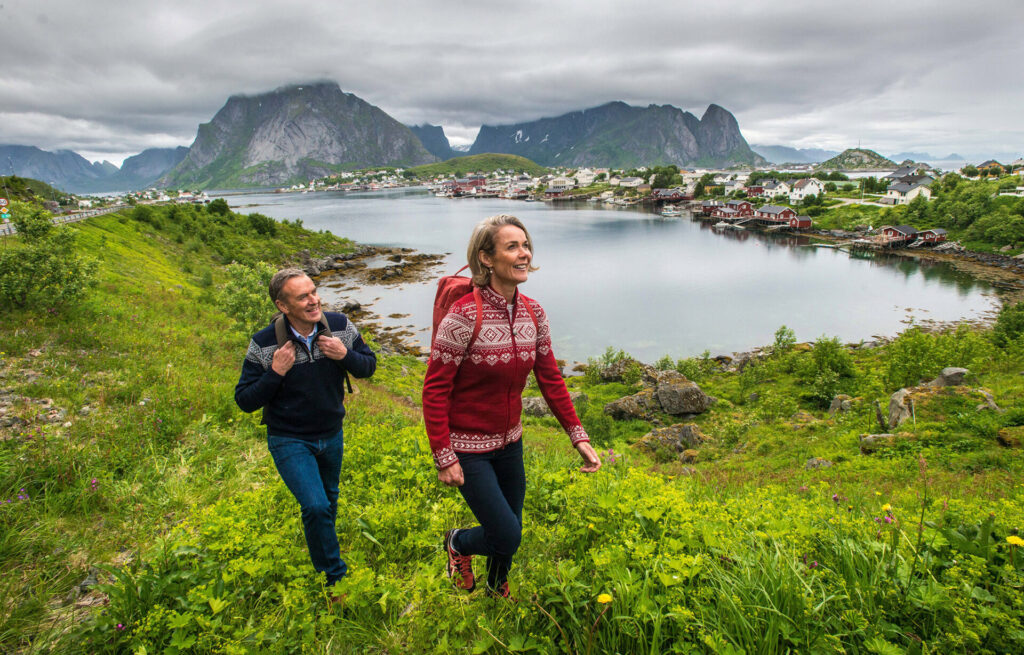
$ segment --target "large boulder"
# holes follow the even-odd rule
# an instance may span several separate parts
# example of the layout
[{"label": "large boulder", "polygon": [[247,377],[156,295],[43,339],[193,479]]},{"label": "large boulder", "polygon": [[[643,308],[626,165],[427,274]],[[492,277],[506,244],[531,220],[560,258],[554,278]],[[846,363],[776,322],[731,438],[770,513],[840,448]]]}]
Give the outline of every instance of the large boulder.
[{"label": "large boulder", "polygon": [[963,384],[964,377],[969,373],[969,369],[957,367],[948,367],[943,369],[938,377],[927,384],[934,387],[959,386]]},{"label": "large boulder", "polygon": [[891,447],[899,441],[912,438],[911,435],[904,433],[897,434],[889,433],[881,434],[862,434],[859,438],[859,445],[861,454],[867,455]]},{"label": "large boulder", "polygon": [[907,406],[906,401],[907,397],[911,394],[911,389],[905,388],[894,393],[890,398],[888,410],[888,428],[892,429],[898,426],[911,416],[911,409]]},{"label": "large boulder", "polygon": [[1000,429],[998,433],[997,440],[1000,445],[1009,448],[1019,448],[1024,440],[1024,426],[1013,426]]},{"label": "large boulder", "polygon": [[656,379],[655,394],[663,412],[673,415],[699,414],[707,411],[716,399],[705,394],[696,383],[689,380],[675,370],[659,372]]},{"label": "large boulder", "polygon": [[605,382],[622,382],[626,372],[634,368],[639,368],[643,377],[649,375],[656,373],[654,368],[631,358],[623,358],[600,370],[599,375],[600,379]]},{"label": "large boulder", "polygon": [[[552,413],[543,397],[523,397],[523,415],[534,417],[541,417],[552,416]],[[588,398],[586,394],[582,392],[570,392],[570,399],[578,414],[582,405],[588,402]]]},{"label": "large boulder", "polygon": [[615,400],[605,405],[604,413],[618,420],[641,419],[647,419],[655,412],[660,411],[660,407],[654,393],[654,389],[644,389],[638,393]]},{"label": "large boulder", "polygon": [[838,411],[843,413],[848,412],[852,409],[852,398],[848,395],[844,394],[840,394],[835,396],[832,401],[828,411],[830,416],[834,416]]},{"label": "large boulder", "polygon": [[696,457],[696,448],[708,440],[707,436],[700,432],[698,426],[692,423],[676,424],[652,430],[638,441],[639,445],[657,454],[667,458],[688,458],[687,461],[694,461]]}]

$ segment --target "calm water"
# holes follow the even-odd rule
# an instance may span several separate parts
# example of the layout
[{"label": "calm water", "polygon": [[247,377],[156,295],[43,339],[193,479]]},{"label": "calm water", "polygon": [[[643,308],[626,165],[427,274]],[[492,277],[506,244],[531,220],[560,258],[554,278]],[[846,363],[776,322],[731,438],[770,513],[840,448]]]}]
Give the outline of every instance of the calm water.
[{"label": "calm water", "polygon": [[[327,230],[363,243],[407,247],[430,253],[453,253],[444,272],[454,273],[464,262],[464,250],[474,223],[498,212],[518,215],[531,231],[535,244],[534,263],[540,267],[522,289],[541,303],[550,317],[558,357],[579,360],[602,353],[610,344],[649,362],[669,353],[674,357],[736,352],[771,343],[776,329],[784,324],[795,330],[798,340],[812,340],[824,334],[851,341],[898,333],[911,315],[918,321],[980,318],[998,306],[990,287],[941,264],[919,264],[900,258],[859,259],[832,249],[801,246],[805,239],[748,232],[715,232],[704,222],[687,218],[667,220],[636,209],[605,208],[584,204],[561,208],[549,204],[495,199],[442,199],[418,189],[368,193],[260,194],[227,197],[230,205],[243,213],[255,211],[277,218],[301,219],[307,228]],[[422,284],[364,288],[350,296],[382,316],[397,313],[410,315],[392,322],[429,333],[435,281]],[[338,300],[337,293],[325,288],[325,302]]]}]

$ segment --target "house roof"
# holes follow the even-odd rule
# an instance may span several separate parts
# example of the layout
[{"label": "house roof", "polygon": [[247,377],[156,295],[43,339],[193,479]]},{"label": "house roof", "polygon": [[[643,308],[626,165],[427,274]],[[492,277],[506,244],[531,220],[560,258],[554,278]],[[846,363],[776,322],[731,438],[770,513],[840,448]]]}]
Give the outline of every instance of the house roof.
[{"label": "house roof", "polygon": [[900,182],[889,185],[888,189],[904,194],[916,188],[923,187],[927,187],[927,185],[923,182],[905,183],[907,182]]},{"label": "house roof", "polygon": [[884,178],[896,179],[916,174],[917,168],[910,166],[904,166],[906,167],[901,167],[892,173],[891,173]]},{"label": "house roof", "polygon": [[975,168],[982,168],[994,166],[998,166],[1002,167],[1002,164],[995,160],[988,160],[979,165]]},{"label": "house roof", "polygon": [[821,182],[814,178],[802,178],[794,184],[793,188],[797,189],[801,189],[813,183],[819,186],[822,186]]},{"label": "house roof", "polygon": [[785,211],[794,212],[791,208],[779,206],[771,205],[765,205],[757,210],[758,212],[772,214],[779,214]]},{"label": "house roof", "polygon": [[897,226],[884,226],[886,227],[895,230],[904,234],[908,236],[916,235],[918,232],[914,227],[907,225],[901,225]]},{"label": "house roof", "polygon": [[932,229],[923,230],[919,233],[923,234],[926,233],[931,233],[937,235],[942,235],[947,234],[946,230],[942,228],[930,228]]}]

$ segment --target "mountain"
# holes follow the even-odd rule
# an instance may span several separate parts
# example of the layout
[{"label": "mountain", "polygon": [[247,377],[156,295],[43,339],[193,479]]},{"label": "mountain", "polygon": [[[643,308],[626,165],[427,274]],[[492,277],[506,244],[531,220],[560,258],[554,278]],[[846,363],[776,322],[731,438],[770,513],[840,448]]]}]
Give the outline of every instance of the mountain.
[{"label": "mountain", "polygon": [[181,162],[188,152],[188,148],[181,146],[174,148],[151,148],[124,160],[116,178],[124,189],[142,189],[151,185],[158,179]]},{"label": "mountain", "polygon": [[167,187],[225,188],[258,185],[276,185],[318,177],[341,171],[376,166],[397,166],[408,167],[436,161],[411,130],[376,107],[351,94],[342,92],[337,84],[330,82],[282,87],[272,92],[253,96],[233,95],[210,122],[201,125],[185,159],[160,181]]},{"label": "mountain", "polygon": [[440,161],[446,160],[456,156],[441,126],[435,126],[424,123],[423,125],[409,126],[409,128],[420,140],[425,148]]},{"label": "mountain", "polygon": [[771,163],[776,164],[791,163],[796,164],[817,163],[836,156],[840,152],[815,148],[800,149],[779,145],[769,145],[751,144],[751,149],[756,153],[762,156]]},{"label": "mountain", "polygon": [[708,166],[727,166],[733,164],[764,164],[764,159],[752,151],[744,139],[732,114],[717,105],[710,105],[701,119],[670,105],[653,105],[643,108],[616,101],[593,108],[529,122],[502,126],[482,126],[469,154],[502,153],[519,155],[546,166],[571,166],[592,165],[626,168],[644,165],[670,164]]},{"label": "mountain", "polygon": [[33,146],[11,145],[0,145],[0,168],[5,172],[46,182],[52,185],[71,192],[78,193],[105,190],[105,180],[118,171],[117,167],[109,162],[91,163],[80,155],[69,150],[45,151]]},{"label": "mountain", "polygon": [[860,148],[845,150],[837,156],[818,165],[815,169],[841,170],[896,168],[896,163],[871,150]]},{"label": "mountain", "polygon": [[33,146],[0,145],[0,160],[6,169],[12,165],[17,175],[44,181],[73,193],[110,192],[142,189],[149,186],[183,159],[188,149],[183,147],[173,148],[154,148],[125,159],[120,169],[109,161],[91,163],[80,155],[69,150],[45,151]]}]

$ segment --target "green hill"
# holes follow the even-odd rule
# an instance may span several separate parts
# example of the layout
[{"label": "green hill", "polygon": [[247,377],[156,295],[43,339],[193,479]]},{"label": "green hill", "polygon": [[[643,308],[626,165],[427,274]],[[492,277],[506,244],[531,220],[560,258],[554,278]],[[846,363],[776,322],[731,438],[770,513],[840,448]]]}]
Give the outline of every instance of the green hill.
[{"label": "green hill", "polygon": [[503,154],[486,153],[475,155],[456,157],[440,163],[423,165],[410,169],[413,173],[422,178],[431,178],[439,176],[453,175],[459,177],[474,173],[490,173],[498,170],[522,172],[532,176],[539,176],[548,173],[548,169],[520,156]]},{"label": "green hill", "polygon": [[895,168],[896,164],[873,150],[858,148],[846,150],[834,157],[817,165],[815,170],[846,170]]},{"label": "green hill", "polygon": [[[260,275],[304,248],[316,256],[354,247],[336,236],[220,211],[212,205],[157,207],[98,217],[74,226],[80,248],[99,259],[98,287],[78,305],[0,312],[0,502],[0,547],[9,574],[0,579],[0,614],[0,652],[114,653],[131,652],[548,653],[1021,652],[1024,636],[1020,591],[1024,582],[1024,466],[1019,445],[1024,425],[1024,315],[1004,311],[995,332],[967,330],[937,335],[914,329],[882,348],[847,348],[829,339],[799,345],[782,329],[770,353],[729,370],[710,358],[657,362],[686,375],[718,400],[709,411],[685,420],[695,441],[692,451],[637,445],[652,427],[681,420],[655,411],[643,419],[615,421],[604,412],[604,403],[645,389],[643,368],[611,350],[569,385],[588,394],[579,414],[605,464],[597,474],[585,475],[554,418],[525,419],[527,489],[524,540],[511,578],[515,604],[452,591],[444,575],[440,535],[474,520],[458,493],[437,483],[418,406],[425,365],[413,356],[382,355],[378,371],[348,402],[338,530],[343,554],[350,566],[344,607],[333,607],[308,562],[297,505],[274,471],[258,416],[241,413],[232,394],[249,335],[232,317],[270,317]],[[861,450],[860,434],[879,431],[872,402],[887,404],[890,392],[958,364],[971,369],[965,386],[915,389],[912,416],[873,452]],[[597,369],[617,361],[624,365],[619,380],[602,380]],[[838,393],[849,395],[847,408],[830,415],[827,401]],[[990,410],[985,392],[1006,412]]]},{"label": "green hill", "polygon": [[39,203],[52,200],[64,204],[70,199],[70,195],[44,182],[34,179],[16,176],[0,176],[0,193],[10,200],[16,200]]}]

